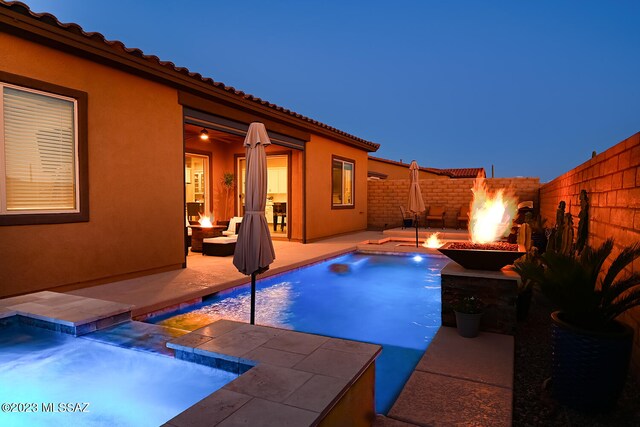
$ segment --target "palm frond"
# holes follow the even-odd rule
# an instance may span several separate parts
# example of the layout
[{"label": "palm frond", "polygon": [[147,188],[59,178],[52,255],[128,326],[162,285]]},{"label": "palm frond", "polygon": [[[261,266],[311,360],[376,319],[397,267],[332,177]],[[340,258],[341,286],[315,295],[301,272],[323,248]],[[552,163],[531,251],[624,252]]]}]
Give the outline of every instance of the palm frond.
[{"label": "palm frond", "polygon": [[585,247],[582,252],[579,260],[587,272],[588,271],[590,283],[595,287],[597,282],[598,277],[604,263],[611,253],[614,245],[613,239],[608,239],[599,247],[594,249],[590,246]]},{"label": "palm frond", "polygon": [[607,308],[605,307],[613,302],[625,292],[638,285],[640,285],[640,273],[633,273],[626,278],[615,281],[606,291],[602,289],[602,304],[603,308]]},{"label": "palm frond", "polygon": [[607,273],[602,282],[602,290],[606,293],[608,288],[611,287],[616,277],[631,263],[640,256],[640,241],[635,244],[624,248],[613,261]]},{"label": "palm frond", "polygon": [[612,320],[614,319],[626,311],[636,306],[640,305],[640,286],[632,289],[628,292],[611,303],[603,313],[607,320]]}]

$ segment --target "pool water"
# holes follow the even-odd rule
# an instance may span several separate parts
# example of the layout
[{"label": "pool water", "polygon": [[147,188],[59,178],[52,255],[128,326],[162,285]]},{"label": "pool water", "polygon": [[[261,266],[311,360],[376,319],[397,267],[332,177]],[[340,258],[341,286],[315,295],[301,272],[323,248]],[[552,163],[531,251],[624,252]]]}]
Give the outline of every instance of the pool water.
[{"label": "pool water", "polygon": [[[447,262],[447,258],[435,256],[405,256],[371,255],[353,253],[273,277],[258,281],[256,301],[256,324],[268,325],[316,334],[380,344],[384,347],[376,362],[376,409],[378,413],[386,414],[441,324],[440,311],[440,270]],[[193,330],[222,318],[247,322],[249,318],[250,286],[244,286],[216,294],[202,303],[153,318],[149,322],[182,329]],[[349,273],[338,273],[331,271],[331,265],[336,263],[349,265]]]},{"label": "pool water", "polygon": [[[231,373],[154,354],[131,350],[35,328],[14,325],[0,329],[0,403],[15,403],[30,404],[30,413],[4,412],[0,412],[0,426],[159,426],[237,377]],[[59,404],[89,403],[88,407],[63,404],[63,408],[82,409],[89,412],[43,412],[42,403],[53,403],[52,408],[59,409]]]}]

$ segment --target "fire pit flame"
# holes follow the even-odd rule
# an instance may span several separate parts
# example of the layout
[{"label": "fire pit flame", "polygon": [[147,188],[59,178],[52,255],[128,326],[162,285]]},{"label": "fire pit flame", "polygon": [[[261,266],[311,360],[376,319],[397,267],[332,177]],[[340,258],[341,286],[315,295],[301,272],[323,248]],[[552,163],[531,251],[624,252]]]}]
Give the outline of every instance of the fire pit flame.
[{"label": "fire pit flame", "polygon": [[199,214],[200,216],[199,222],[201,227],[205,228],[209,228],[213,227],[213,215],[210,213],[206,214],[208,215]]},{"label": "fire pit flame", "polygon": [[426,248],[438,249],[439,248],[445,243],[438,238],[439,234],[439,232],[435,233],[431,234],[428,239],[424,242],[422,246]]},{"label": "fire pit flame", "polygon": [[484,178],[477,177],[472,188],[473,198],[470,211],[469,231],[472,243],[489,243],[497,241],[509,232],[512,220],[515,216],[517,211],[517,199],[510,195],[506,194],[504,189],[500,189],[493,193],[488,190]]}]

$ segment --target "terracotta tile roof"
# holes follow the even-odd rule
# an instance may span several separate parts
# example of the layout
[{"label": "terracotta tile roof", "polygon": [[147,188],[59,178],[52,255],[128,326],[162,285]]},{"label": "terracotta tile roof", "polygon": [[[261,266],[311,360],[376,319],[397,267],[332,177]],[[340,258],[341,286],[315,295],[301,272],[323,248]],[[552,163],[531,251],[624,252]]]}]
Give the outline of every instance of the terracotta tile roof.
[{"label": "terracotta tile roof", "polygon": [[148,55],[138,48],[128,48],[121,41],[113,40],[107,40],[101,33],[84,31],[82,27],[75,23],[61,23],[54,15],[47,13],[38,13],[31,11],[28,5],[18,1],[10,1],[0,0],[0,6],[25,16],[34,18],[40,22],[60,28],[74,34],[83,36],[88,39],[100,42],[114,50],[123,51],[133,56],[167,68],[171,71],[176,72],[230,93],[240,98],[265,106],[293,117],[297,119],[325,129],[342,136],[353,140],[368,147],[372,151],[376,151],[380,145],[355,136],[290,110],[244,92],[202,75],[191,71],[184,67],[178,67],[173,62],[160,60],[156,55]]},{"label": "terracotta tile roof", "polygon": [[443,171],[452,174],[454,178],[476,178],[480,173],[484,178],[486,175],[484,168],[449,168],[445,169],[440,169]]},{"label": "terracotta tile roof", "polygon": [[[402,162],[377,157],[369,155],[368,157],[369,159],[385,163],[408,168],[410,164]],[[448,176],[453,177],[453,174],[449,172],[445,172],[445,170],[433,168],[419,167],[419,170],[439,175],[444,175]]]}]

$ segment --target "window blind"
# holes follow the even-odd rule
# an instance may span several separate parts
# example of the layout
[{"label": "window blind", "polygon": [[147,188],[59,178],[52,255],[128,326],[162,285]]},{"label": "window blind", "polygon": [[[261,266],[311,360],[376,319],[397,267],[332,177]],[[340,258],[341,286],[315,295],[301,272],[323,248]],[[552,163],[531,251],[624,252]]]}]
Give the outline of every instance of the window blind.
[{"label": "window blind", "polygon": [[76,183],[75,103],[74,101],[4,86],[3,91],[4,150],[6,199],[5,204],[7,212],[16,211],[64,211],[77,210]]}]

